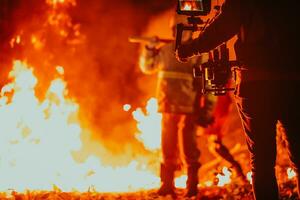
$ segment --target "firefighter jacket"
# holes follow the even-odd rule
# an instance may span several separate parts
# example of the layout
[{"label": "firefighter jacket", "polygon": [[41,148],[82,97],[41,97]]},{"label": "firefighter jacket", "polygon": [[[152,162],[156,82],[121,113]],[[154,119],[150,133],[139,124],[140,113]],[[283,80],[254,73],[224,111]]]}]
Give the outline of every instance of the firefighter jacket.
[{"label": "firefighter jacket", "polygon": [[196,91],[194,87],[193,68],[196,63],[196,59],[191,59],[186,63],[182,63],[177,60],[174,53],[174,43],[170,43],[165,45],[159,49],[152,49],[146,48],[143,56],[144,62],[140,66],[142,71],[147,74],[157,72],[158,77],[157,90],[157,96],[159,108],[159,112],[177,113],[180,114],[193,113],[195,104],[196,95]]}]

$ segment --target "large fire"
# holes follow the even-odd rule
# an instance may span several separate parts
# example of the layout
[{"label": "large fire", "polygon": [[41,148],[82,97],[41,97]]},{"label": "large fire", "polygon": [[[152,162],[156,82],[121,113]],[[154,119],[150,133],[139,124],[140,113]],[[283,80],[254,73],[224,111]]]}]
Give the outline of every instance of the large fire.
[{"label": "large fire", "polygon": [[1,160],[0,167],[1,174],[0,175],[1,180],[0,189],[2,191],[12,188],[18,191],[23,191],[27,189],[36,190],[52,190],[53,184],[65,191],[69,191],[73,189],[81,191],[87,191],[90,186],[99,191],[125,191],[157,187],[159,183],[157,176],[148,171],[146,167],[133,160],[128,166],[122,167],[111,167],[103,166],[99,160],[94,157],[90,157],[85,163],[76,163],[71,153],[81,148],[80,134],[83,130],[77,117],[78,105],[75,100],[68,97],[67,85],[63,78],[63,67],[57,67],[57,78],[51,82],[51,84],[46,93],[45,99],[40,102],[35,95],[35,89],[38,79],[34,76],[34,70],[21,61],[15,61],[14,66],[9,75],[12,81],[4,86],[1,91],[0,120],[3,122],[0,129],[0,139],[1,143],[0,156]]},{"label": "large fire", "polygon": [[[81,150],[83,144],[82,135],[92,135],[93,130],[86,127],[79,116],[81,106],[68,90],[68,84],[65,78],[65,68],[61,66],[56,66],[49,70],[55,71],[54,78],[45,90],[45,95],[37,95],[37,86],[42,77],[38,77],[36,71],[39,66],[31,66],[23,60],[15,60],[12,69],[8,75],[10,81],[1,88],[0,99],[0,157],[0,191],[14,190],[22,192],[29,190],[54,190],[58,188],[64,191],[89,191],[90,189],[101,192],[124,192],[158,188],[160,184],[159,171],[157,167],[155,172],[151,165],[159,166],[161,159],[161,114],[157,112],[157,102],[156,98],[150,98],[144,108],[134,108],[129,104],[123,105],[123,111],[130,112],[136,123],[137,132],[132,134],[137,143],[142,146],[144,151],[155,156],[155,160],[151,160],[146,156],[140,155],[138,151],[133,151],[134,156],[126,156],[127,164],[119,165],[110,165],[101,160],[101,156],[90,155],[79,162],[75,155]],[[76,6],[76,0],[44,0],[50,8],[47,14],[47,23],[43,24],[42,30],[49,26],[62,38],[67,40],[64,44],[72,46],[73,51],[75,45],[84,43],[85,36],[80,32],[80,25],[72,24],[72,20],[66,11],[67,6]],[[28,38],[23,30],[17,32],[10,40],[9,44],[12,49],[19,46],[31,45],[37,51],[47,51],[45,41],[46,30],[29,33]],[[232,182],[231,172],[227,167],[223,167],[221,172],[214,177],[210,177],[199,185],[205,187],[217,186],[222,187]],[[175,180],[176,187],[185,189],[187,177],[183,172]],[[289,179],[293,179],[297,174],[289,167],[286,172]],[[98,149],[105,149],[104,145],[105,141],[100,141]],[[253,183],[250,171],[247,176],[249,182]],[[191,5],[186,5],[185,9],[192,9]],[[51,53],[45,55],[52,57]],[[216,177],[218,182],[213,181]]]},{"label": "large fire", "polygon": [[[143,189],[155,188],[159,186],[159,179],[156,173],[149,169],[147,158],[140,159],[128,155],[127,164],[117,165],[109,165],[102,160],[100,156],[83,156],[84,159],[75,159],[83,146],[82,135],[92,135],[92,130],[88,129],[79,118],[79,112],[80,106],[74,97],[70,97],[68,90],[68,85],[64,78],[65,70],[63,66],[57,66],[50,69],[48,58],[55,58],[54,52],[47,49],[47,31],[51,32],[53,39],[60,42],[56,49],[70,48],[71,52],[85,40],[79,30],[80,26],[73,23],[67,9],[76,5],[76,0],[45,0],[48,7],[45,17],[41,17],[41,21],[36,29],[31,29],[24,26],[13,35],[9,42],[11,49],[23,48],[25,61],[30,56],[30,61],[38,61],[40,57],[45,57],[45,66],[30,66],[24,61],[20,60],[14,61],[13,67],[9,74],[9,82],[2,87],[0,97],[0,119],[2,123],[0,129],[0,180],[0,191],[11,189],[19,191],[32,190],[52,190],[55,186],[64,191],[70,191],[74,189],[80,191],[87,191],[92,188],[98,191],[133,191]],[[47,76],[36,71],[43,68],[47,68],[48,78],[55,77],[47,88],[43,88],[45,95],[37,95],[39,80],[43,78],[36,75]],[[103,145],[100,141],[98,149],[106,149]],[[129,110],[130,106],[126,105],[123,110]],[[52,77],[52,72],[57,73]],[[50,37],[50,43],[54,44]]]},{"label": "large fire", "polygon": [[[154,188],[159,186],[159,178],[144,166],[133,160],[127,167],[111,167],[103,166],[97,158],[91,156],[85,163],[77,163],[71,153],[81,148],[80,134],[84,131],[77,116],[79,106],[74,99],[68,98],[67,83],[63,80],[64,70],[62,66],[56,66],[57,78],[52,81],[46,93],[45,99],[39,100],[35,94],[35,87],[38,81],[37,77],[34,74],[34,70],[25,63],[20,61],[15,61],[13,68],[9,74],[11,82],[2,87],[0,101],[0,120],[6,122],[1,127],[1,133],[0,137],[1,145],[1,149],[0,156],[1,160],[0,171],[2,172],[0,178],[5,181],[1,182],[0,190],[4,191],[8,189],[12,188],[18,191],[25,191],[26,189],[37,190],[50,190],[55,186],[65,191],[69,191],[73,189],[84,191],[91,187],[98,191],[130,191],[134,190]],[[138,122],[138,127],[140,131],[137,135],[138,139],[143,143],[145,147],[154,151],[160,149],[160,128],[161,115],[157,111],[157,101],[153,98],[148,101],[145,114],[140,107],[133,112],[134,117]],[[175,182],[177,187],[185,187],[186,176],[184,175],[177,178]],[[129,109],[130,105],[124,105],[125,109]]]}]

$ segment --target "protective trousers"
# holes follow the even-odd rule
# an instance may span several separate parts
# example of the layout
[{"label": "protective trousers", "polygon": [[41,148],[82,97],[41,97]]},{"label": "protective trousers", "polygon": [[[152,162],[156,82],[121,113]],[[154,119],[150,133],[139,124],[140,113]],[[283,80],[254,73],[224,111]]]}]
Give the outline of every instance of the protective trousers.
[{"label": "protective trousers", "polygon": [[165,166],[174,166],[178,165],[178,161],[180,158],[179,153],[182,152],[184,161],[188,167],[199,166],[199,160],[200,152],[197,147],[195,131],[196,127],[195,122],[195,116],[192,114],[183,114],[163,113],[162,120],[162,150],[163,162]]},{"label": "protective trousers", "polygon": [[181,151],[183,155],[183,162],[186,164],[187,168],[188,177],[187,182],[187,191],[185,196],[189,197],[197,195],[198,175],[198,170],[200,166],[199,160],[200,152],[197,147],[196,136],[195,131],[196,133],[195,115],[191,114],[183,114],[163,113],[162,124],[162,146],[163,162],[161,170],[161,176],[162,186],[159,191],[160,194],[168,193],[172,193],[172,188],[174,188],[174,172],[179,163]]},{"label": "protective trousers", "polygon": [[279,199],[278,194],[278,188],[275,175],[276,147],[276,126],[277,120],[280,120],[285,130],[288,144],[288,149],[293,166],[298,176],[298,183],[299,181],[300,157],[300,128],[299,124],[300,116],[300,95],[299,91],[300,85],[300,81],[290,81],[286,80],[274,81],[242,81],[237,86],[236,100],[245,133],[250,155],[252,169],[253,187],[254,195],[256,200],[263,200],[270,199],[274,200]]}]

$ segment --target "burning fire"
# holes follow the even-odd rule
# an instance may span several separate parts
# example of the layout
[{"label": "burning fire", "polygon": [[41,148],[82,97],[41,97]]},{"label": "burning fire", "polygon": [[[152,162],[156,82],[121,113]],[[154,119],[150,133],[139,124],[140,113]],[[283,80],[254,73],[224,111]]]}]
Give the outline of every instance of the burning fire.
[{"label": "burning fire", "polygon": [[218,178],[218,182],[219,183],[216,185],[221,187],[225,185],[230,183],[231,182],[231,178],[230,178],[232,174],[228,169],[227,167],[223,167],[222,172],[223,173],[217,174],[216,178],[217,177]]},{"label": "burning fire", "polygon": [[144,146],[149,150],[156,150],[160,149],[161,143],[161,118],[162,118],[161,114],[157,112],[158,106],[157,101],[155,98],[151,98],[147,103],[146,109],[146,113],[141,110],[143,109],[139,108],[138,108],[132,113],[134,118],[137,122],[137,127],[139,131],[136,136],[139,141],[143,142]]},{"label": "burning fire", "polygon": [[[80,163],[74,159],[74,152],[79,151],[82,145],[81,137],[82,133],[90,133],[91,131],[83,127],[78,117],[79,105],[76,100],[69,97],[67,84],[63,78],[65,71],[63,66],[56,66],[57,78],[51,81],[43,99],[37,99],[35,89],[39,80],[34,73],[34,69],[21,61],[15,61],[12,70],[9,74],[10,82],[2,87],[0,95],[0,121],[4,123],[0,127],[0,192],[9,189],[13,189],[21,192],[27,190],[51,190],[56,187],[64,191],[70,191],[74,189],[81,191],[86,191],[92,187],[95,191],[108,192],[133,191],[143,189],[157,188],[160,183],[159,177],[148,169],[148,163],[132,158],[127,166],[118,167],[104,165],[99,157],[89,156],[84,162]],[[150,152],[156,152],[160,150],[161,144],[161,114],[157,112],[157,101],[154,97],[148,101],[145,109],[139,108],[131,113],[137,122],[138,133],[136,133],[136,137],[145,147]],[[76,0],[45,0],[51,8],[46,23],[61,37],[67,39],[67,44],[77,44],[84,39],[80,32],[79,24],[74,25],[70,16],[66,13],[64,8],[76,5]],[[38,50],[42,50],[46,46],[44,37],[36,33],[30,33],[30,43]],[[26,32],[19,32],[10,41],[11,47],[22,44],[26,44]],[[223,173],[218,175],[219,186],[229,183],[231,174],[227,168],[223,168]],[[185,188],[187,176],[183,175],[175,179],[175,186]],[[127,112],[132,110],[131,104],[125,104],[122,109]],[[192,9],[192,5],[185,4],[185,9]],[[210,186],[213,182],[207,181],[205,185]],[[156,162],[160,161],[158,156]]]},{"label": "burning fire", "polygon": [[291,168],[288,168],[287,171],[288,179],[293,179],[296,175],[295,171]]},{"label": "burning fire", "polygon": [[[3,87],[1,91],[0,104],[0,119],[3,123],[0,128],[0,139],[1,143],[0,148],[0,179],[2,180],[0,184],[0,190],[3,191],[12,188],[18,191],[23,191],[27,189],[34,190],[52,190],[53,184],[65,191],[76,189],[80,191],[85,191],[92,186],[98,191],[124,191],[158,187],[159,183],[159,179],[147,170],[147,166],[141,164],[133,160],[127,167],[109,167],[102,165],[98,158],[90,157],[83,163],[78,163],[73,159],[72,152],[79,149],[81,146],[80,134],[84,131],[77,117],[79,107],[75,100],[68,97],[67,83],[60,77],[52,81],[46,93],[45,99],[41,100],[36,98],[34,89],[38,81],[34,74],[33,69],[20,61],[15,61],[13,68],[9,75],[12,81]],[[63,67],[60,66],[56,68],[59,76],[63,75]]]},{"label": "burning fire", "polygon": [[[160,150],[161,146],[160,133],[161,135],[161,120],[162,116],[157,111],[158,104],[157,103],[157,99],[151,97],[147,102],[146,109],[145,113],[141,108],[138,108],[132,112],[133,117],[137,122],[137,126],[139,131],[136,136],[138,140],[142,142],[147,149],[151,151],[156,150]],[[223,167],[222,172],[216,175],[218,181],[217,186],[221,187],[231,182],[231,176],[232,174],[227,167]],[[185,188],[186,186],[187,177],[185,174],[175,178],[175,186],[178,188]],[[203,186],[209,187],[213,185],[213,181],[206,181]],[[131,108],[127,103],[123,107],[124,110],[127,111],[126,107]]]},{"label": "burning fire", "polygon": [[13,48],[15,44],[20,44],[21,42],[21,36],[19,35],[17,35],[11,39],[9,44],[11,44],[9,45]]},{"label": "burning fire", "polygon": [[175,182],[175,186],[178,188],[185,188],[186,186],[187,176],[186,175],[182,175],[182,176],[176,178],[174,182]]},{"label": "burning fire", "polygon": [[252,172],[251,171],[246,174],[247,179],[251,185],[252,183]]},{"label": "burning fire", "polygon": [[130,104],[127,104],[123,105],[123,110],[127,112],[128,111],[131,109],[131,105]]},{"label": "burning fire", "polygon": [[[21,192],[27,190],[51,190],[56,187],[64,191],[70,191],[74,189],[81,191],[86,191],[91,188],[101,192],[124,191],[133,191],[142,189],[157,188],[160,182],[158,176],[149,169],[147,158],[137,159],[130,157],[127,166],[108,166],[102,163],[102,157],[90,156],[80,163],[74,158],[82,146],[81,135],[91,135],[91,131],[83,126],[78,116],[79,106],[75,99],[69,97],[67,85],[63,77],[65,71],[63,66],[56,66],[56,77],[46,89],[44,99],[37,98],[35,89],[40,77],[35,77],[34,68],[21,61],[15,61],[9,76],[11,81],[1,88],[0,99],[0,119],[2,123],[0,127],[0,180],[0,191],[11,189]],[[43,35],[49,29],[58,37],[66,42],[63,47],[70,46],[74,48],[76,44],[82,44],[84,37],[80,32],[80,24],[74,24],[71,17],[67,12],[68,7],[76,5],[76,0],[45,0],[49,8],[46,13],[47,22],[39,23],[43,25],[37,28],[38,31],[27,30],[26,27],[17,31],[10,41],[11,48],[20,45],[24,49],[31,53],[47,52],[47,34]],[[132,107],[126,104],[123,109],[129,111]],[[99,149],[105,149],[100,142]],[[32,47],[38,51],[30,51]]]}]

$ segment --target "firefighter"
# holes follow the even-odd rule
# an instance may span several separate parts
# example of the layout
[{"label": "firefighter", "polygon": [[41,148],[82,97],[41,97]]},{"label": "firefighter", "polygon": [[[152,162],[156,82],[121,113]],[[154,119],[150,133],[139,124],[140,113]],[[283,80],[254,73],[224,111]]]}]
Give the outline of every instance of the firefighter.
[{"label": "firefighter", "polygon": [[[157,84],[157,97],[159,106],[159,110],[162,114],[162,131],[161,135],[162,143],[162,160],[160,172],[161,184],[158,194],[164,196],[170,194],[175,196],[174,177],[174,172],[178,169],[180,154],[183,154],[183,161],[187,167],[187,190],[185,196],[189,197],[197,195],[198,189],[198,170],[200,166],[199,160],[200,152],[197,147],[196,136],[196,121],[198,118],[195,111],[196,99],[196,91],[194,87],[193,68],[197,63],[197,59],[192,59],[185,63],[180,63],[176,58],[174,52],[175,46],[175,42],[168,43],[159,48],[156,47],[155,37],[153,42],[146,45],[142,54],[142,58],[143,62],[140,66],[142,71],[147,74],[157,73],[158,77]],[[186,23],[186,18],[177,14],[172,20],[171,27],[174,31],[175,24],[181,22]],[[191,33],[186,32],[183,37],[183,41],[191,39]],[[201,122],[203,124],[209,123],[209,120],[203,118]]]},{"label": "firefighter", "polygon": [[237,34],[238,38],[235,47],[237,58],[242,64],[241,68],[237,72],[237,85],[235,93],[237,105],[243,125],[250,154],[252,173],[254,196],[256,200],[279,199],[277,182],[274,169],[276,157],[276,124],[279,119],[286,132],[288,143],[288,148],[293,166],[297,174],[298,188],[299,194],[300,147],[300,126],[298,125],[300,117],[300,95],[299,91],[300,85],[300,61],[298,57],[298,51],[300,44],[300,30],[297,28],[300,23],[298,13],[299,4],[298,0],[284,1],[256,0],[226,0],[222,7],[222,13],[207,28],[198,38],[190,42],[179,47],[177,54],[178,58],[183,61],[190,56],[209,51]]}]

